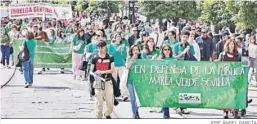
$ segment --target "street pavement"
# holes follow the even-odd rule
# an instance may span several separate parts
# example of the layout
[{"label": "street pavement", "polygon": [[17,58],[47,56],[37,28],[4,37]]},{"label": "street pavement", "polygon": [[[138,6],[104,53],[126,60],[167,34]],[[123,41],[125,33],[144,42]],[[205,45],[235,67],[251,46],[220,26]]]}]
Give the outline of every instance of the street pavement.
[{"label": "street pavement", "polygon": [[[95,102],[93,99],[91,102],[89,95],[87,81],[73,80],[72,77],[71,71],[67,70],[65,74],[61,74],[58,69],[52,69],[43,73],[42,75],[35,74],[34,79],[34,83],[32,87],[28,88],[24,88],[24,78],[22,74],[17,70],[11,82],[2,89],[1,90],[1,118],[96,118],[95,111]],[[170,114],[171,118],[223,118],[223,114],[221,110],[209,109],[197,109],[191,108],[187,109],[191,112],[189,115],[181,115],[177,114],[173,108],[170,108]],[[253,99],[253,102],[249,106],[247,110],[247,116],[243,118],[257,118],[257,87],[252,85],[253,86],[249,86],[249,97]],[[112,118],[132,118],[131,108],[129,102],[120,102],[119,106],[115,106]],[[162,113],[154,112],[156,113],[149,113],[150,108],[139,108],[139,113],[141,118],[162,118]],[[11,73],[15,69],[1,69],[1,85],[2,83],[2,79],[7,80]]]}]

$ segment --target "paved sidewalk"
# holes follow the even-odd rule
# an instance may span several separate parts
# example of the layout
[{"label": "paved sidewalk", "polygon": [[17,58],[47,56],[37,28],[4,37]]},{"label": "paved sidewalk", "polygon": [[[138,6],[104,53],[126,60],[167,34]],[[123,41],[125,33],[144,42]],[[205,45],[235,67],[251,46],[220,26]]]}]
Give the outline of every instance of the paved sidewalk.
[{"label": "paved sidewalk", "polygon": [[[94,101],[90,101],[89,97],[89,93],[87,90],[87,85],[85,81],[73,80],[71,73],[65,74],[60,74],[59,70],[50,69],[52,70],[47,71],[41,75],[35,74],[34,79],[34,83],[33,87],[25,89],[24,86],[23,75],[20,74],[18,70],[17,71],[12,82],[2,89],[1,94],[1,118],[96,118],[94,109],[95,105]],[[171,118],[222,118],[222,111],[218,110],[210,109],[187,109],[192,113],[189,115],[185,115],[181,116],[178,114],[171,108],[170,113]],[[114,108],[114,112],[111,116],[114,118],[132,118],[131,108],[129,102],[120,102],[120,104]],[[257,87],[250,87],[249,92],[249,97],[253,99],[253,103],[249,107],[247,110],[247,118],[257,118]],[[162,118],[162,113],[150,113],[148,108],[139,108],[139,111],[141,118]],[[1,76],[7,76],[7,73],[2,73]]]},{"label": "paved sidewalk", "polygon": [[0,73],[1,77],[0,75],[1,78],[0,83],[1,81],[1,85],[2,85],[8,81],[11,77],[13,74],[14,70],[13,66],[11,69],[3,68],[1,67]]}]

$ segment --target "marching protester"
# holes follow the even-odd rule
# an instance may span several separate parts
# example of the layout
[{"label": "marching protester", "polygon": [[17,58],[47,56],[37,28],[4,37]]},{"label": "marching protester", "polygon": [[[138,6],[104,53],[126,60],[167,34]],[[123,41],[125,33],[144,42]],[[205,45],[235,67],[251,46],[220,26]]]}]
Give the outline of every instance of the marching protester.
[{"label": "marching protester", "polygon": [[14,24],[11,26],[11,30],[8,34],[11,41],[10,44],[10,55],[12,62],[12,67],[14,65],[14,61],[13,50],[13,45],[12,47],[14,40],[17,40],[19,38],[20,34],[17,28],[17,26],[18,25]]},{"label": "marching protester", "polygon": [[[175,61],[177,59],[173,57],[172,48],[170,45],[163,45],[161,49],[160,58],[161,59],[167,60],[171,60]],[[163,118],[165,119],[169,119],[170,118],[169,109],[168,107],[163,107],[162,110],[163,114]]]},{"label": "marching protester", "polygon": [[6,67],[10,69],[11,67],[9,65],[10,49],[10,45],[11,41],[9,35],[7,33],[5,28],[2,28],[1,35],[1,55],[2,53],[1,63],[3,64],[4,68]]},{"label": "marching protester", "polygon": [[[254,77],[256,82],[257,78],[257,39],[254,35],[250,35],[248,48],[249,54],[249,60],[250,62],[248,76],[248,81],[250,84],[253,77]],[[256,85],[257,87],[257,84],[255,84]]]},{"label": "marching protester", "polygon": [[[98,49],[97,44],[102,41],[104,40],[103,33],[103,32],[99,30],[99,31],[96,32],[96,36],[93,36],[92,41],[92,42],[87,45],[86,46],[86,60],[88,63],[88,67],[86,68],[89,68],[89,70],[92,63],[92,59],[97,56],[98,56]],[[90,98],[92,99],[95,94],[94,88],[93,87],[94,77],[88,74],[90,72],[86,69],[85,73],[87,74],[89,78],[88,79],[88,85],[90,93]]]},{"label": "marching protester", "polygon": [[167,34],[168,39],[163,42],[163,45],[171,45],[169,46],[174,47],[175,44],[180,42],[177,40],[176,39],[176,31],[172,30],[173,31],[168,31]]},{"label": "marching protester", "polygon": [[[195,52],[193,46],[188,43],[189,35],[190,37],[190,32],[186,30],[182,30],[181,33],[181,42],[180,42],[176,44],[175,45],[173,49],[173,53],[175,57],[179,60],[186,60],[190,59],[192,60],[196,60],[196,58],[194,56]],[[180,113],[185,114],[189,114],[189,111],[185,108],[180,108]]]},{"label": "marching protester", "polygon": [[74,81],[78,76],[78,79],[83,80],[84,80],[84,72],[80,70],[79,69],[79,64],[82,60],[85,46],[86,46],[85,33],[83,29],[79,30],[78,32],[73,39],[72,44],[71,42],[72,58],[72,65],[73,73],[73,77]]},{"label": "marching protester", "polygon": [[[234,39],[230,39],[227,41],[226,42],[224,46],[224,52],[220,53],[219,60],[222,61],[239,61],[241,60],[240,55],[237,50],[236,46],[237,46]],[[239,112],[238,114],[238,109],[231,110],[229,109],[224,109],[224,116],[223,114],[224,119],[228,119],[228,115],[229,111],[235,112],[234,113],[234,117],[235,119],[239,119],[240,117]]]},{"label": "marching protester", "polygon": [[[133,82],[132,80],[130,76],[127,77],[130,77],[130,78],[127,79],[127,87],[129,92],[131,107],[133,115],[133,116],[135,119],[139,119],[140,117],[138,111],[138,106],[136,102],[136,98],[134,88]],[[135,60],[140,59],[141,59],[140,48],[140,47],[136,45],[132,45],[129,51],[129,55],[126,60],[126,69],[129,69],[132,65]]]},{"label": "marching protester", "polygon": [[200,50],[201,54],[200,52],[201,56],[201,61],[212,61],[213,44],[213,43],[212,39],[207,36],[208,31],[206,29],[202,29],[202,36],[201,36],[197,38],[196,37],[196,42],[198,43]]},{"label": "marching protester", "polygon": [[32,39],[34,39],[34,34],[32,32],[28,32],[27,35],[27,40],[24,41],[22,46],[20,48],[21,51],[25,52],[26,48],[27,49],[29,53],[29,57],[27,61],[22,62],[22,65],[24,74],[25,84],[25,88],[29,88],[27,87],[32,86],[34,79],[33,81],[34,66],[34,62],[35,54],[36,42]]},{"label": "marching protester", "polygon": [[201,54],[200,49],[198,43],[194,40],[195,34],[195,32],[194,31],[190,31],[190,36],[188,41],[194,48],[195,53],[194,56],[197,60],[197,61],[201,61]]},{"label": "marching protester", "polygon": [[106,111],[104,114],[104,115],[106,118],[107,119],[111,119],[111,115],[113,111],[114,101],[113,88],[112,84],[113,85],[111,80],[112,74],[115,70],[114,63],[114,58],[109,55],[106,51],[107,47],[107,44],[103,41],[101,41],[97,43],[98,49],[98,56],[93,58],[91,67],[90,71],[95,74],[100,75],[100,77],[104,79],[104,81],[95,77],[94,85],[93,87],[95,88],[96,104],[96,110],[97,118],[102,118],[103,116],[102,110],[103,112],[103,108],[104,98],[106,102]]},{"label": "marching protester", "polygon": [[132,30],[132,35],[128,38],[129,46],[130,47],[135,44],[135,43],[138,38],[138,29],[135,27],[133,27]]},{"label": "marching protester", "polygon": [[[123,74],[123,72],[125,68],[125,60],[127,56],[127,47],[125,45],[124,40],[122,40],[122,38],[120,34],[116,34],[115,37],[115,41],[109,45],[107,49],[108,49],[108,54],[113,56],[114,57],[114,61],[115,71],[113,74],[113,78],[114,78],[117,83],[118,81],[118,77],[121,77]],[[125,101],[129,98],[126,96],[124,96],[124,101]]]},{"label": "marching protester", "polygon": [[225,42],[229,39],[229,35],[230,35],[228,31],[226,30],[225,29],[222,33],[222,40],[217,43],[216,46],[216,48],[217,52],[216,50],[217,54],[217,58],[218,58],[220,53],[224,50],[224,46]]},{"label": "marching protester", "polygon": [[142,59],[147,59],[152,60],[157,58],[160,52],[160,50],[156,48],[156,46],[153,38],[151,37],[147,40],[146,40],[143,51],[141,51],[141,55]]}]

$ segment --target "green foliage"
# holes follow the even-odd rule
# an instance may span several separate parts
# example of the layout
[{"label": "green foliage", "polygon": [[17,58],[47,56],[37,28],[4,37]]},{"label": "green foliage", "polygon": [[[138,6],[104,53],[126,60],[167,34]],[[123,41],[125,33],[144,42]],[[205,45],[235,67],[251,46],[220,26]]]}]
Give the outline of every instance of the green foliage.
[{"label": "green foliage", "polygon": [[121,4],[121,1],[104,1],[106,0],[102,1],[104,0],[99,1],[95,0],[89,0],[88,3],[89,3],[89,7],[86,10],[89,12],[101,14],[107,13],[109,9],[109,13],[118,13],[119,11],[119,4]]},{"label": "green foliage", "polygon": [[197,8],[197,6],[196,1],[157,1],[141,1],[139,2],[140,6],[140,12],[144,15],[151,18],[157,19],[157,18],[161,19],[168,18],[182,18],[186,19],[191,20],[197,19],[197,15],[198,16],[200,11]]},{"label": "green foliage", "polygon": [[255,1],[236,1],[228,0],[226,4],[228,6],[226,6],[230,13],[231,14],[233,15],[232,19],[236,24],[237,27],[241,29],[253,29],[257,28],[257,2]]},{"label": "green foliage", "polygon": [[234,25],[233,21],[231,20],[232,16],[229,12],[227,8],[226,7],[226,2],[224,1],[208,0],[204,0],[206,1],[198,1],[198,7],[201,11],[201,16],[200,14],[199,20],[203,21],[204,22],[208,22],[218,26],[219,27],[227,26],[230,27]]}]

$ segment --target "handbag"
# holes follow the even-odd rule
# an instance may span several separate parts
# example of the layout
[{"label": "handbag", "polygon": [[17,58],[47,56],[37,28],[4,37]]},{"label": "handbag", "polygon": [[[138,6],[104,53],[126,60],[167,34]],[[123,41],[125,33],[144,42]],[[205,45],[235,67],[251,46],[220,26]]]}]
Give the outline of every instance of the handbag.
[{"label": "handbag", "polygon": [[30,56],[29,50],[28,50],[26,42],[25,42],[24,46],[24,50],[22,51],[18,54],[18,58],[20,62],[24,62],[29,60]]},{"label": "handbag", "polygon": [[127,90],[127,82],[129,71],[129,69],[124,69],[123,73],[120,79],[120,82],[121,86],[120,84],[121,94],[125,94]]},{"label": "handbag", "polygon": [[84,55],[83,55],[80,62],[79,67],[78,69],[82,71],[88,70],[87,69],[87,61],[84,61]]},{"label": "handbag", "polygon": [[115,79],[112,77],[111,76],[111,80],[113,84],[113,86],[114,96],[117,97],[121,96],[121,92],[119,88],[119,86]]},{"label": "handbag", "polygon": [[185,55],[184,60],[197,61],[197,59],[193,56],[195,55],[193,55],[189,53],[188,53],[186,54]]}]

